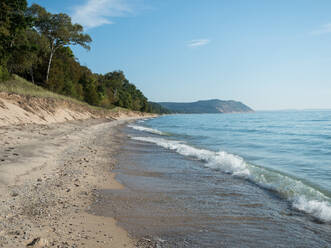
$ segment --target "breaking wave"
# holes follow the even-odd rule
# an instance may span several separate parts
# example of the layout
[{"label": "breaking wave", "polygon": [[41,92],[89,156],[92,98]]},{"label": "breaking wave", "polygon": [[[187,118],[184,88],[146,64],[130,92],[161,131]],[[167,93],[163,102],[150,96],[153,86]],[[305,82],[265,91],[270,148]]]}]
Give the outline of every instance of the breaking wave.
[{"label": "breaking wave", "polygon": [[147,118],[143,119],[142,119],[135,121],[138,123],[142,123],[146,121],[147,120],[149,119]]},{"label": "breaking wave", "polygon": [[[246,179],[266,189],[277,192],[280,196],[290,201],[293,208],[294,208],[312,215],[322,221],[331,222],[331,199],[318,190],[300,180],[284,174],[271,170],[248,163],[242,157],[222,151],[217,152],[193,147],[183,142],[179,141],[153,137],[130,137],[135,140],[152,143],[167,149],[172,150],[182,155],[198,159],[205,162],[205,166],[214,169],[220,170],[226,173]],[[158,130],[150,129],[154,132]]]},{"label": "breaking wave", "polygon": [[167,135],[167,134],[156,129],[146,127],[137,125],[128,125],[128,127],[129,127],[136,130],[150,133],[154,134],[163,135]]}]

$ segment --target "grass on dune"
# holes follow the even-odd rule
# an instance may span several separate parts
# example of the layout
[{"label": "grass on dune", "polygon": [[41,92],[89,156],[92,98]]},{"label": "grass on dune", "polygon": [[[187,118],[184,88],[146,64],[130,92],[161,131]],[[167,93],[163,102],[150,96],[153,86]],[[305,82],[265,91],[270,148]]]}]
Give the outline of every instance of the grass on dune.
[{"label": "grass on dune", "polygon": [[107,110],[112,112],[116,112],[123,111],[121,112],[130,111],[119,107],[115,107],[111,109],[107,109],[100,107],[92,106],[86,103],[73,98],[55,93],[47,90],[28,81],[16,75],[13,75],[11,79],[3,82],[0,82],[0,92],[12,93],[21,95],[25,96],[29,96],[45,98],[59,99],[73,102],[82,105],[88,106],[94,109],[105,110]]},{"label": "grass on dune", "polygon": [[45,89],[30,82],[14,74],[11,79],[6,81],[0,82],[0,92],[12,93],[25,96],[30,96],[35,97],[46,98],[59,99],[72,102],[77,104],[82,105],[97,111],[103,111],[115,113],[125,113],[136,112],[122,107],[114,106],[111,108],[106,108],[94,106],[89,105],[89,104],[67,96],[58,94]]},{"label": "grass on dune", "polygon": [[2,82],[0,82],[0,92],[14,93],[16,94],[28,96],[34,96],[36,97],[51,98],[69,100],[79,102],[79,101],[75,99],[49,91],[26,80],[16,75],[12,75],[12,79]]}]

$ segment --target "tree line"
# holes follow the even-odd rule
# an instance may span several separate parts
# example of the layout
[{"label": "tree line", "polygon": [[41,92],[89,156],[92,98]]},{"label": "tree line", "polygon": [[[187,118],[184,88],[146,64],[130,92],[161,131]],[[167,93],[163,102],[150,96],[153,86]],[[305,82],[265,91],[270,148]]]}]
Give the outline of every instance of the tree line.
[{"label": "tree line", "polygon": [[0,81],[8,80],[11,74],[16,74],[36,84],[54,92],[75,98],[79,100],[84,101],[92,105],[107,108],[118,106],[138,111],[160,113],[167,113],[168,111],[155,103],[149,102],[142,92],[133,84],[129,82],[122,71],[115,71],[104,74],[97,74],[92,72],[89,68],[81,65],[74,55],[70,46],[77,45],[89,50],[92,40],[90,36],[84,32],[83,27],[79,24],[73,24],[70,17],[66,13],[53,14],[49,12],[41,6],[34,4],[28,7],[26,0],[0,0]]}]

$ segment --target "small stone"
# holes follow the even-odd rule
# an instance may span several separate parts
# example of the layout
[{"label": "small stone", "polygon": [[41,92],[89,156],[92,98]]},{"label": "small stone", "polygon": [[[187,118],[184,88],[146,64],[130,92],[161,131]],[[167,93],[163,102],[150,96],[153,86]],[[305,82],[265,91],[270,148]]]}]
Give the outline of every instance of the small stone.
[{"label": "small stone", "polygon": [[15,197],[19,195],[17,192],[12,192],[11,195],[13,197]]},{"label": "small stone", "polygon": [[35,238],[30,241],[26,246],[29,247],[34,247],[38,248],[36,247],[40,248],[48,246],[48,241],[45,239],[38,237],[39,238]]}]

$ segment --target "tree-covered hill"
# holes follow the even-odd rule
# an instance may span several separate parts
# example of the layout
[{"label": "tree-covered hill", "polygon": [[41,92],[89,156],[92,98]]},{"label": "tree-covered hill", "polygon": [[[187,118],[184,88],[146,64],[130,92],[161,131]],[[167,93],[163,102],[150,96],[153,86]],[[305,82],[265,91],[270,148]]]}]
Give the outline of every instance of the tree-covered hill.
[{"label": "tree-covered hill", "polygon": [[240,102],[234,101],[232,100],[226,101],[215,99],[211,99],[213,100],[206,100],[189,103],[164,102],[157,103],[159,104],[163,107],[175,113],[233,113],[246,112],[250,112],[254,111],[251,108]]},{"label": "tree-covered hill", "polygon": [[159,113],[163,113],[167,111],[157,104],[149,102],[142,92],[133,84],[127,79],[122,71],[115,71],[107,73],[103,75],[94,73],[88,68],[81,65],[71,50],[70,46],[78,45],[90,50],[91,37],[85,33],[81,25],[72,23],[70,16],[64,13],[54,14],[49,12],[42,7],[36,4],[28,7],[26,0],[0,0],[0,82],[8,80],[14,73],[36,84],[54,92],[68,96],[88,103],[95,106],[100,106],[106,108],[110,108],[117,106],[139,111]]}]

